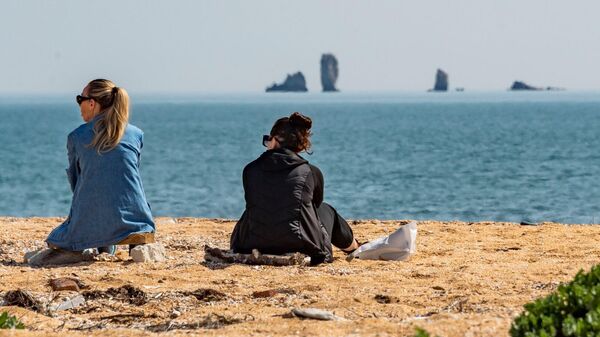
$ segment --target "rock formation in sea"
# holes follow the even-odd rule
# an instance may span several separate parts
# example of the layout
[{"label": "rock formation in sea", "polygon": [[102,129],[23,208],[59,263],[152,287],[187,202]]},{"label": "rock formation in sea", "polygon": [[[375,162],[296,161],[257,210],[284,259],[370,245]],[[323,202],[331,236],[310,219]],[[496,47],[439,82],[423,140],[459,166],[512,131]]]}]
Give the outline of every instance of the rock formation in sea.
[{"label": "rock formation in sea", "polygon": [[323,54],[320,61],[321,67],[321,81],[323,89],[323,92],[334,92],[339,90],[335,86],[338,76],[338,62],[336,58],[333,54]]},{"label": "rock formation in sea", "polygon": [[541,91],[563,91],[566,89],[564,88],[551,86],[543,87],[535,87],[527,84],[521,81],[515,81],[509,90],[514,91],[524,90]]},{"label": "rock formation in sea", "polygon": [[448,74],[442,70],[441,69],[437,69],[435,82],[434,87],[431,91],[447,91],[448,89]]},{"label": "rock formation in sea", "polygon": [[292,74],[292,75],[288,74],[285,80],[282,84],[278,84],[274,83],[269,87],[266,88],[266,92],[278,92],[276,91],[285,92],[304,92],[308,91],[306,85],[305,76],[300,72]]},{"label": "rock formation in sea", "polygon": [[526,90],[543,90],[543,88],[537,87],[532,86],[525,83],[526,82],[518,81],[514,81],[510,89],[511,91]]}]

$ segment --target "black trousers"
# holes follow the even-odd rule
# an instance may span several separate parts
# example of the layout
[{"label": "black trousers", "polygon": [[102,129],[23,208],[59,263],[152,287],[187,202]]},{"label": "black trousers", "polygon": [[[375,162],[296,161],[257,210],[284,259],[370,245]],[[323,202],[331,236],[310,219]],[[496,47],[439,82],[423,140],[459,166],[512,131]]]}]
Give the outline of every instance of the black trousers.
[{"label": "black trousers", "polygon": [[341,249],[349,247],[352,244],[354,239],[353,232],[346,220],[342,218],[332,206],[323,202],[316,210],[319,218],[331,239],[331,244]]}]

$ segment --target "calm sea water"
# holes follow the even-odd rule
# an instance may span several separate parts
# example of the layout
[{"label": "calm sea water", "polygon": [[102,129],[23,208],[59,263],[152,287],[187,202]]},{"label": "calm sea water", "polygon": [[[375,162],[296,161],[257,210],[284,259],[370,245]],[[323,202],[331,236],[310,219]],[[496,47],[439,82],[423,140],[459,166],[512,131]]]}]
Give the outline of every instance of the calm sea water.
[{"label": "calm sea water", "polygon": [[[323,170],[325,178],[325,199],[348,218],[528,221],[557,221],[569,223],[600,223],[600,92],[516,92],[463,93],[348,94],[298,94],[210,95],[153,98],[133,95],[131,122],[145,130],[145,144],[142,156],[142,174],[147,196],[156,216],[239,217],[244,207],[241,173],[244,166],[262,153],[261,136],[269,131],[276,118],[300,111],[312,117],[314,122],[313,155],[304,157]],[[68,214],[71,196],[65,174],[67,134],[81,123],[78,108],[71,97],[56,96],[44,98],[0,97],[0,216],[55,216]]]}]

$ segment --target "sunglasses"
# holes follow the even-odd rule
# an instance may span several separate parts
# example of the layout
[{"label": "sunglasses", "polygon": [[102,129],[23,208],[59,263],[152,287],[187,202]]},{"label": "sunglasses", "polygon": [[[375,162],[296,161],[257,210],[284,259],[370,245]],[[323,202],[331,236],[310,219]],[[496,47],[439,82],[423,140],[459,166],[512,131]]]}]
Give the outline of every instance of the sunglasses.
[{"label": "sunglasses", "polygon": [[81,105],[84,101],[89,100],[94,98],[85,96],[80,95],[77,95],[76,97],[76,101],[78,105]]},{"label": "sunglasses", "polygon": [[273,137],[269,135],[263,135],[262,140],[262,144],[264,147],[268,147],[268,143],[272,140]]},{"label": "sunglasses", "polygon": [[268,143],[273,139],[275,139],[279,144],[280,142],[280,140],[273,136],[269,135],[263,135],[262,140],[262,144],[264,147],[268,147],[269,144]]}]

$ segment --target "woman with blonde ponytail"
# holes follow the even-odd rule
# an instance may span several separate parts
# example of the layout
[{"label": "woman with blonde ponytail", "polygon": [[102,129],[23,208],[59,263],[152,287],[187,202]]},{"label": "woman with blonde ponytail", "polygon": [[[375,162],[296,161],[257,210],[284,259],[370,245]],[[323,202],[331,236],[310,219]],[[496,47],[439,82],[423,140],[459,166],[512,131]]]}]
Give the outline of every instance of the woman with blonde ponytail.
[{"label": "woman with blonde ponytail", "polygon": [[[114,253],[116,244],[123,244],[126,238],[139,237],[152,237],[155,227],[149,205],[146,200],[139,169],[141,150],[143,146],[143,131],[129,123],[129,97],[125,89],[118,87],[111,81],[103,79],[97,79],[90,82],[76,98],[84,123],[68,135],[67,146],[69,163],[67,174],[73,195],[70,212],[66,221],[52,231],[46,240],[53,252],[38,264],[53,264],[58,261],[65,262],[71,257],[76,261],[84,249],[97,248],[101,251]],[[134,240],[127,243],[141,243]]]}]

